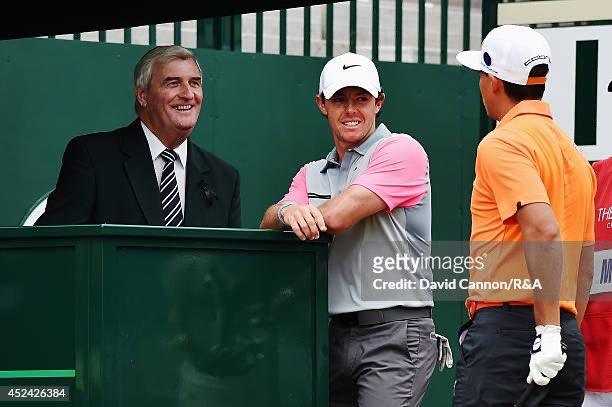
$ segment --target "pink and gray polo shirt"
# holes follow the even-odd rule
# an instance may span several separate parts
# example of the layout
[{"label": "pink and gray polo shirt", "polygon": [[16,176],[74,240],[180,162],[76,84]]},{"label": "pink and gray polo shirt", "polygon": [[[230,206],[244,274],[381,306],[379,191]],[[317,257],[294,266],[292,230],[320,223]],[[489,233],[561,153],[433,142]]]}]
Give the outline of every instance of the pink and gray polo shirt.
[{"label": "pink and gray polo shirt", "polygon": [[[415,256],[429,256],[431,247],[431,206],[428,158],[420,143],[408,135],[391,133],[384,124],[380,124],[374,133],[360,145],[347,151],[342,162],[338,162],[335,148],[323,159],[305,164],[294,177],[288,192],[280,202],[293,202],[318,206],[337,195],[352,185],[360,185],[372,191],[386,203],[385,210],[362,220],[340,235],[336,235],[331,243],[328,264],[328,281],[329,311],[330,315],[366,310],[387,308],[400,305],[412,307],[433,306],[433,298],[430,289],[418,289],[419,279],[432,280],[431,270],[419,269],[410,271],[373,273],[373,259],[392,257],[409,253]],[[391,280],[400,278],[415,281],[417,288],[402,290],[382,290],[373,288],[373,279]]]}]

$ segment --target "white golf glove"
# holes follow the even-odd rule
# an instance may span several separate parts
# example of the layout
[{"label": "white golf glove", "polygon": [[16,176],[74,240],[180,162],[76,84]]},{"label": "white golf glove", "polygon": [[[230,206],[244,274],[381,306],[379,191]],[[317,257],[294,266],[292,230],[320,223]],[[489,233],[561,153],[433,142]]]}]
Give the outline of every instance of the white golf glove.
[{"label": "white golf glove", "polygon": [[437,341],[438,351],[438,358],[437,362],[440,373],[445,368],[452,368],[453,364],[453,359],[452,350],[449,343],[448,339],[445,337],[436,333],[435,336]]},{"label": "white golf glove", "polygon": [[548,384],[557,374],[562,368],[567,358],[567,356],[562,348],[561,335],[561,327],[554,325],[547,325],[543,326],[539,325],[536,329],[537,336],[534,342],[529,365],[530,371],[526,381],[529,383],[533,381],[538,385],[543,386]]}]

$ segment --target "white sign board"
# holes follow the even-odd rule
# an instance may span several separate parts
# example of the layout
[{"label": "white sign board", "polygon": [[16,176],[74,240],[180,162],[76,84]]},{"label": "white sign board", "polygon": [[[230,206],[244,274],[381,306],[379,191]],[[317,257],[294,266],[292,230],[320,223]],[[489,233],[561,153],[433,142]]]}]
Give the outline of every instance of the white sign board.
[{"label": "white sign board", "polygon": [[549,40],[551,48],[551,67],[544,100],[550,103],[554,119],[566,132],[570,137],[574,138],[575,115],[576,67],[576,41],[598,40],[597,106],[596,145],[579,147],[588,160],[597,161],[612,156],[612,92],[607,91],[608,85],[612,79],[612,25],[598,26],[567,27],[536,29]]}]

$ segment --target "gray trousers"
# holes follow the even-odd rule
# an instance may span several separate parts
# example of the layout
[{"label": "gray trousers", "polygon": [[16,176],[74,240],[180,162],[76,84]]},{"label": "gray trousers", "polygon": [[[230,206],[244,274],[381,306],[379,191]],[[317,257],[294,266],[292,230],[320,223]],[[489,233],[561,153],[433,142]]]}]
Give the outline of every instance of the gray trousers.
[{"label": "gray trousers", "polygon": [[432,375],[437,357],[437,344],[433,320],[429,318],[417,318],[364,326],[345,324],[332,318],[329,328],[329,357],[330,407],[411,407],[420,405]]}]

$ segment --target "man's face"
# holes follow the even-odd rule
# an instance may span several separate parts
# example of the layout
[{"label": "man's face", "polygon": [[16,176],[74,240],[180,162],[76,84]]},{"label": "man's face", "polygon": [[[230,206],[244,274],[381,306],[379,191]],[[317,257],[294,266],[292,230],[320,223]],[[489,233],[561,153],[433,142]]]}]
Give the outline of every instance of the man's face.
[{"label": "man's face", "polygon": [[142,107],[141,112],[141,117],[147,126],[168,147],[173,148],[181,144],[188,136],[197,123],[203,98],[201,74],[194,60],[187,59],[185,60],[173,60],[165,64],[157,64],[153,66],[151,80],[147,90],[137,89],[137,97]]},{"label": "man's face", "polygon": [[341,148],[345,151],[361,144],[375,129],[375,118],[384,101],[384,96],[382,95],[377,99],[364,89],[357,87],[347,87],[339,90],[329,99],[325,100],[319,95],[317,97],[317,104],[321,112],[326,115],[329,123],[336,146]]}]

